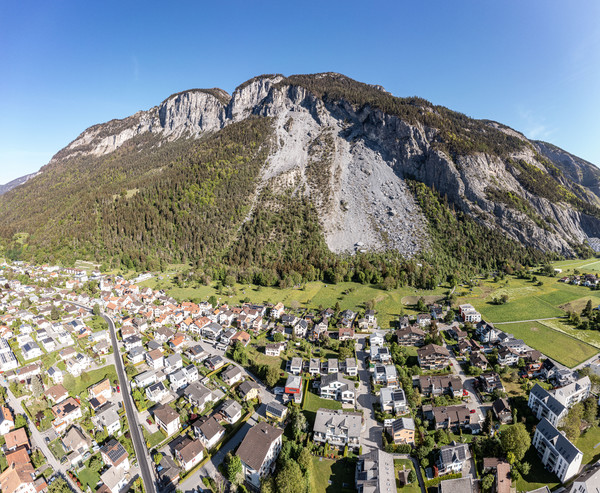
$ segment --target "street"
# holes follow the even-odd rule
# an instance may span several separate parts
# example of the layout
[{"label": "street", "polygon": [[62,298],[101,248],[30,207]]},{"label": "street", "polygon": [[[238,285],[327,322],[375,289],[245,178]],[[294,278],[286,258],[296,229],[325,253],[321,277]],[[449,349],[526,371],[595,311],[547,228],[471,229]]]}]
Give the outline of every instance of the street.
[{"label": "street", "polygon": [[361,434],[363,453],[367,453],[373,449],[382,447],[382,436],[383,428],[375,419],[373,405],[374,402],[378,402],[378,398],[370,392],[370,385],[371,373],[364,363],[365,357],[369,355],[364,349],[366,336],[357,338],[356,349],[358,372],[360,378],[359,387],[357,391],[358,396],[356,400],[357,408],[363,410],[364,426]]}]

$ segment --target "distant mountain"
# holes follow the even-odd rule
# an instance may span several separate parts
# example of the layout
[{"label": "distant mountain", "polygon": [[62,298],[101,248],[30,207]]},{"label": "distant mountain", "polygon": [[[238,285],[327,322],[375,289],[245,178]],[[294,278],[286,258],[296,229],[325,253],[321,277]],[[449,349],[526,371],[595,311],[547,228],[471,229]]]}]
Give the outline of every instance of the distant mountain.
[{"label": "distant mountain", "polygon": [[3,185],[0,185],[0,195],[4,195],[3,194],[24,183],[32,177],[37,173],[32,173],[15,179]]},{"label": "distant mountain", "polygon": [[[528,139],[500,123],[473,119],[419,98],[397,98],[378,86],[360,83],[336,73],[293,76],[263,75],[245,82],[230,95],[219,89],[195,89],[172,95],[157,106],[124,119],[91,126],[52,158],[39,175],[0,198],[0,236],[11,255],[34,256],[39,260],[85,258],[155,268],[162,263],[195,261],[204,274],[223,276],[228,269],[247,280],[260,274],[264,283],[331,276],[341,279],[361,275],[379,276],[392,257],[405,259],[388,276],[402,276],[409,258],[430,261],[440,273],[492,268],[506,262],[523,263],[551,255],[574,255],[583,250],[587,238],[600,237],[600,169],[552,145]],[[27,243],[13,241],[17,233],[27,233]],[[365,255],[346,256],[357,251]]]}]

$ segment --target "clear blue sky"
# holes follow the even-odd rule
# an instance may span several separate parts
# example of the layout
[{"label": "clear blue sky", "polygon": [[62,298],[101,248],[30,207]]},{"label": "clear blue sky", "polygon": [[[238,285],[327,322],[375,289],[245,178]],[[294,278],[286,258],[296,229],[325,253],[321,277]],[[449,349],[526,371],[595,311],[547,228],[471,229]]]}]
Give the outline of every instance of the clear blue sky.
[{"label": "clear blue sky", "polygon": [[220,87],[230,92],[239,84],[255,75],[276,72],[286,74],[336,71],[365,82],[380,84],[397,96],[417,95],[473,117],[498,120],[533,138],[547,140],[600,166],[600,3],[596,0],[570,2],[550,0],[459,1],[350,1],[254,2],[52,1],[28,1],[0,3],[0,184],[39,168],[88,126],[152,107],[174,92],[197,87]]}]

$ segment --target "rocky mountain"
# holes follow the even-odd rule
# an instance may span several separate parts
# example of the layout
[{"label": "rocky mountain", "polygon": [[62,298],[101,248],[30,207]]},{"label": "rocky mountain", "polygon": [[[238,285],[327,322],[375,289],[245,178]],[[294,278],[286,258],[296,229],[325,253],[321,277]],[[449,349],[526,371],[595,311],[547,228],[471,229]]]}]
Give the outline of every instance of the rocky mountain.
[{"label": "rocky mountain", "polygon": [[[428,208],[413,184],[421,182],[438,196],[440,205],[489,232],[527,248],[573,256],[589,238],[600,237],[600,169],[552,145],[527,139],[521,134],[496,122],[476,120],[418,98],[396,98],[379,86],[363,84],[336,73],[293,76],[263,75],[245,82],[230,95],[219,89],[195,89],[172,95],[157,106],[124,119],[91,126],[53,157],[38,176],[0,199],[0,234],[8,248],[18,233],[28,234],[28,248],[47,253],[74,249],[78,255],[97,257],[113,256],[128,249],[170,261],[185,258],[227,258],[235,251],[239,263],[244,252],[267,265],[283,261],[281,252],[269,243],[286,243],[288,260],[308,242],[313,260],[324,252],[398,252],[409,259],[439,248],[435,210]],[[210,247],[205,237],[213,233],[221,240]]]},{"label": "rocky mountain", "polygon": [[0,185],[0,195],[2,195],[22,184],[24,184],[28,180],[33,177],[37,173],[32,173],[15,179],[3,185]]}]

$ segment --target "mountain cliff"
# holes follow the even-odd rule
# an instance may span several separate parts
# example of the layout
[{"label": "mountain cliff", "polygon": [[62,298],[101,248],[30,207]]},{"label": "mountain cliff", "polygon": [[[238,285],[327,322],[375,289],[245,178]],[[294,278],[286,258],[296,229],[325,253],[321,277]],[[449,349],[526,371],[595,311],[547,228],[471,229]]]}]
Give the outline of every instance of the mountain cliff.
[{"label": "mountain cliff", "polygon": [[[133,257],[159,261],[203,260],[224,261],[250,270],[254,264],[277,272],[306,272],[307,264],[321,271],[338,262],[333,255],[354,252],[398,253],[404,258],[421,258],[442,253],[482,266],[474,254],[484,236],[503,257],[520,261],[533,251],[570,256],[576,254],[589,238],[600,237],[600,169],[552,145],[527,139],[521,134],[496,122],[476,120],[418,98],[396,98],[379,86],[360,83],[336,73],[293,76],[263,75],[245,82],[230,95],[219,89],[196,89],[172,95],[157,106],[126,118],[90,127],[52,158],[36,177],[0,198],[0,236],[11,253],[42,256]],[[449,230],[442,239],[440,232],[459,217],[464,243],[455,242],[450,255],[446,244],[456,241]]]},{"label": "mountain cliff", "polygon": [[35,172],[31,174],[25,175],[15,179],[3,185],[0,185],[0,196],[15,188],[23,184],[32,177],[35,176]]}]

